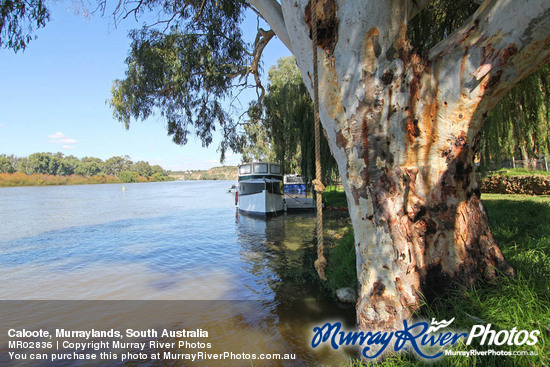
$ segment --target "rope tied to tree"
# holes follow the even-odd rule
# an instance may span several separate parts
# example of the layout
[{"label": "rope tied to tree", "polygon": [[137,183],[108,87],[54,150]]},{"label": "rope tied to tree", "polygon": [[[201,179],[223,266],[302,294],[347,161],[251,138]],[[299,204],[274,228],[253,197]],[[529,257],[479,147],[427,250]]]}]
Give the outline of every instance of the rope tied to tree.
[{"label": "rope tied to tree", "polygon": [[317,227],[316,226],[317,242],[317,259],[314,264],[319,276],[323,280],[327,280],[324,272],[327,262],[324,256],[323,224],[322,209],[322,193],[326,187],[322,184],[321,169],[320,136],[319,101],[318,61],[317,52],[317,44],[318,42],[317,27],[318,22],[316,9],[317,5],[317,0],[312,0],[311,3],[312,26],[311,24],[312,34],[313,71],[314,85],[314,107],[315,147],[315,158],[316,178],[313,182],[316,193]]}]

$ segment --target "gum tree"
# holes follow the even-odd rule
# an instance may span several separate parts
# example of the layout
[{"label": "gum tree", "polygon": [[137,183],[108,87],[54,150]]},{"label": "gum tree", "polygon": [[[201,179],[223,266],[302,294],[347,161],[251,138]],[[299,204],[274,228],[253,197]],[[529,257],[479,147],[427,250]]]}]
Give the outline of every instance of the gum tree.
[{"label": "gum tree", "polygon": [[[452,281],[473,285],[481,279],[494,279],[498,272],[513,273],[493,238],[474,178],[474,156],[479,148],[480,129],[490,110],[513,86],[550,60],[550,3],[546,0],[487,0],[481,3],[475,13],[442,41],[423,53],[414,52],[406,37],[408,23],[433,2],[429,0],[396,0],[378,1],[356,0],[318,0],[315,6],[309,0],[189,1],[182,2],[158,1],[121,2],[119,14],[136,15],[148,8],[159,7],[169,16],[154,27],[134,32],[126,79],[115,82],[111,104],[116,117],[128,125],[131,119],[143,119],[154,113],[165,115],[169,132],[177,143],[186,143],[188,132],[193,131],[209,144],[212,131],[217,125],[229,139],[222,148],[239,148],[236,125],[220,100],[230,97],[232,88],[247,83],[247,77],[259,84],[258,63],[265,44],[276,35],[293,52],[306,84],[312,94],[312,51],[319,55],[320,117],[346,192],[354,230],[359,283],[358,320],[361,329],[385,329],[398,327],[420,304],[420,294],[436,294]],[[246,47],[239,25],[247,7],[270,24],[271,30],[259,29],[254,45]],[[318,43],[313,49],[311,38],[313,11],[317,17]],[[157,27],[166,23],[165,33]],[[259,87],[258,97],[263,97],[263,89]]]},{"label": "gum tree", "polygon": [[472,285],[482,278],[493,279],[499,271],[513,273],[493,238],[475,183],[473,159],[478,149],[480,128],[490,109],[519,81],[550,60],[550,4],[546,1],[485,1],[463,25],[423,55],[415,54],[405,38],[407,25],[431,1],[347,1],[319,0],[314,9],[305,1],[283,1],[280,8],[273,1],[258,1],[264,6],[269,4],[281,11],[260,9],[261,14],[270,13],[274,19],[267,19],[282,40],[289,43],[307,84],[311,85],[310,16],[312,11],[317,11],[320,39],[316,50],[320,57],[319,72],[321,119],[340,171],[346,192],[355,235],[358,274],[360,287],[357,308],[358,322],[363,329],[398,327],[420,304],[419,293],[430,294],[447,286],[451,280]]}]

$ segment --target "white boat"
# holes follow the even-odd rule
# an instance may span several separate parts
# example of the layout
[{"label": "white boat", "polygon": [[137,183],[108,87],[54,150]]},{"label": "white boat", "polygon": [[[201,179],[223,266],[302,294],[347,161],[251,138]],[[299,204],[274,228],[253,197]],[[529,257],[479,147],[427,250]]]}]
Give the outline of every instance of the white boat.
[{"label": "white boat", "polygon": [[306,177],[300,175],[294,174],[285,174],[283,178],[283,191],[286,193],[302,193],[306,192],[307,188],[307,181]]},{"label": "white boat", "polygon": [[253,162],[240,165],[238,168],[238,190],[236,194],[236,203],[239,211],[260,215],[273,214],[284,210],[283,183],[283,176],[280,165],[276,163],[264,162]]}]

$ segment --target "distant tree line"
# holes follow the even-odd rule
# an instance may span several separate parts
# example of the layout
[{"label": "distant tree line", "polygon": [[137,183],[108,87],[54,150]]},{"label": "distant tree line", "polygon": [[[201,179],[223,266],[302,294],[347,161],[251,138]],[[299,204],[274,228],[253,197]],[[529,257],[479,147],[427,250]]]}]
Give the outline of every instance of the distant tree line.
[{"label": "distant tree line", "polygon": [[133,162],[129,156],[114,156],[104,161],[102,159],[93,157],[85,157],[81,159],[71,155],[66,156],[62,153],[35,153],[25,157],[17,157],[13,155],[0,155],[0,173],[10,173],[19,172],[30,175],[33,174],[44,174],[60,176],[64,176],[77,175],[87,177],[102,175],[117,176],[122,182],[138,182],[140,176],[152,181],[164,181],[170,179],[167,172],[161,166],[157,165],[152,166],[147,162],[143,161]]}]

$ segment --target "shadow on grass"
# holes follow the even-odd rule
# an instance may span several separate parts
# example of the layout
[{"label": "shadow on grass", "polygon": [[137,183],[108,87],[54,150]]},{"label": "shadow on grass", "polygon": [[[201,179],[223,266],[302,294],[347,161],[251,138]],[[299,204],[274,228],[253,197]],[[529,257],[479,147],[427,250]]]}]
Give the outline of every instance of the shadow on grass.
[{"label": "shadow on grass", "polygon": [[532,277],[542,284],[550,282],[550,197],[546,196],[502,195],[483,195],[483,201],[488,212],[492,231],[495,238],[509,263],[515,268],[517,272],[528,278]]}]

